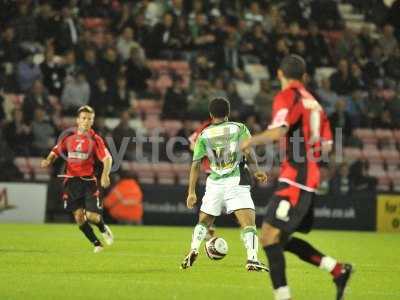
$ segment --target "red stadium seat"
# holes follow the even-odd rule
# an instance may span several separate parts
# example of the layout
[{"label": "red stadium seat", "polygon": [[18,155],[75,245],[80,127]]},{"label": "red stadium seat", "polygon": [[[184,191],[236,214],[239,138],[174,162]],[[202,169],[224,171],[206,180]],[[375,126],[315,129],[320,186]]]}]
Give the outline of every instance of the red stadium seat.
[{"label": "red stadium seat", "polygon": [[147,184],[154,184],[156,180],[155,179],[155,170],[153,169],[153,165],[150,163],[138,163],[134,162],[133,164],[132,162],[133,169],[138,178],[139,182]]},{"label": "red stadium seat", "polygon": [[366,148],[364,149],[363,150],[363,157],[368,161],[371,163],[383,163],[383,159],[379,150],[375,148]]},{"label": "red stadium seat", "polygon": [[165,162],[161,162],[159,163],[158,163],[153,166],[156,171],[156,174],[158,179],[158,183],[160,184],[164,184],[171,185],[175,184],[176,179],[175,174],[173,171],[172,164],[170,163]]},{"label": "red stadium seat", "polygon": [[393,170],[395,171],[390,171],[389,170],[388,175],[392,182],[393,191],[396,192],[400,192],[400,170]]},{"label": "red stadium seat", "polygon": [[177,177],[178,181],[179,184],[183,185],[187,185],[189,181],[189,176],[191,165],[187,163],[183,163],[181,164],[174,164],[173,163],[172,168]]},{"label": "red stadium seat", "polygon": [[355,161],[363,158],[363,154],[361,150],[359,148],[347,147],[345,149],[344,147],[343,154],[345,159],[351,161]]},{"label": "red stadium seat", "polygon": [[358,128],[354,130],[353,135],[359,139],[365,144],[376,144],[377,142],[377,138],[374,130],[370,129]]},{"label": "red stadium seat", "polygon": [[14,160],[15,165],[16,165],[19,170],[23,175],[25,180],[27,180],[31,179],[32,174],[32,170],[27,157],[16,157]]},{"label": "red stadium seat", "polygon": [[42,158],[38,157],[30,157],[28,162],[29,162],[32,172],[33,170],[34,179],[40,181],[48,181],[50,178],[50,173],[49,168],[41,168],[40,165]]},{"label": "red stadium seat", "polygon": [[395,149],[383,149],[382,151],[381,149],[381,154],[387,165],[398,165],[400,162],[400,153]]},{"label": "red stadium seat", "polygon": [[182,129],[183,125],[181,121],[177,120],[164,120],[162,123],[162,125],[164,129],[166,134],[171,137],[176,136],[180,129]]}]

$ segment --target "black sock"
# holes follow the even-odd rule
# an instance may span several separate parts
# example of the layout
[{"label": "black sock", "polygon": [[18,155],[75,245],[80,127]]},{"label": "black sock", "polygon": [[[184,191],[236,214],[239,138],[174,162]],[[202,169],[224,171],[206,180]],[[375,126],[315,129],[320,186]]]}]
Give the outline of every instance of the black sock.
[{"label": "black sock", "polygon": [[288,251],[296,255],[302,260],[316,266],[320,266],[321,260],[324,255],[307,242],[301,239],[294,237],[287,242],[287,243],[285,247],[285,251]]},{"label": "black sock", "polygon": [[84,234],[86,236],[88,240],[96,246],[100,246],[101,245],[100,241],[99,241],[94,233],[92,228],[87,221],[86,222],[79,226],[79,228]]},{"label": "black sock", "polygon": [[282,246],[279,244],[275,244],[268,246],[264,247],[264,250],[267,256],[269,263],[270,271],[270,275],[274,290],[280,287],[287,286],[285,271],[285,260]]},{"label": "black sock", "polygon": [[100,231],[101,232],[103,233],[106,232],[105,224],[102,217],[100,217],[100,221],[98,223],[94,223],[94,225],[96,225]]}]

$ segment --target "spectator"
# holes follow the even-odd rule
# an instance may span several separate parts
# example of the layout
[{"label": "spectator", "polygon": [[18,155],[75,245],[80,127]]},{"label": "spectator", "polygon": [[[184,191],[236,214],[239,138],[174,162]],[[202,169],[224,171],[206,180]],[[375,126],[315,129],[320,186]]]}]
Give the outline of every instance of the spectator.
[{"label": "spectator", "polygon": [[315,22],[310,22],[308,29],[309,32],[305,40],[305,44],[312,58],[313,63],[318,67],[321,66],[329,66],[331,61],[330,54],[328,49],[328,45],[323,35],[321,34],[317,25]]},{"label": "spectator", "polygon": [[162,115],[164,119],[182,119],[186,116],[187,112],[188,102],[187,98],[188,98],[187,94],[182,85],[182,81],[178,79],[174,79],[172,87],[167,90],[163,104]]},{"label": "spectator", "polygon": [[331,115],[335,110],[337,102],[340,98],[336,92],[332,91],[331,86],[331,81],[327,78],[323,78],[321,81],[321,87],[316,90],[316,93],[320,102],[327,114],[327,115]]},{"label": "spectator", "polygon": [[246,127],[247,127],[252,135],[260,133],[262,129],[261,128],[257,119],[256,115],[252,114],[251,114],[247,116],[245,122]]},{"label": "spectator", "polygon": [[396,47],[388,58],[384,63],[385,73],[387,76],[398,81],[399,83],[400,79],[400,46]]},{"label": "spectator", "polygon": [[227,72],[231,75],[238,70],[243,68],[243,62],[241,56],[239,52],[237,43],[236,39],[234,35],[231,35],[225,40],[223,48],[219,51],[218,56],[216,60],[216,67],[218,72],[229,71]]},{"label": "spectator", "polygon": [[41,80],[37,79],[39,80],[35,80],[29,93],[24,100],[23,105],[24,118],[29,124],[33,120],[34,114],[34,110],[37,108],[42,108],[50,116],[54,110],[50,102],[48,97],[48,93],[45,89]]},{"label": "spectator", "polygon": [[199,80],[194,81],[194,87],[191,93],[188,98],[188,111],[193,118],[197,120],[204,120],[208,118],[208,105],[211,95],[211,90],[209,81]]},{"label": "spectator", "polygon": [[365,98],[365,96],[362,90],[356,90],[352,92],[351,97],[349,97],[347,112],[348,112],[351,118],[353,128],[357,128],[366,125],[367,121],[365,117],[367,113],[367,106]]},{"label": "spectator", "polygon": [[107,85],[112,88],[115,88],[115,77],[121,72],[122,68],[122,67],[118,60],[118,55],[116,49],[110,47],[106,49],[105,53],[100,65],[100,71],[101,77],[106,79]]},{"label": "spectator", "polygon": [[336,49],[336,56],[340,59],[346,58],[351,56],[353,49],[361,44],[359,39],[354,30],[350,28],[346,28],[343,33],[341,39],[337,42]]},{"label": "spectator", "polygon": [[57,32],[56,33],[57,23],[55,17],[55,13],[50,3],[44,1],[39,7],[39,14],[36,19],[37,35],[38,40],[43,44],[46,45],[51,42],[55,40]]},{"label": "spectator", "polygon": [[70,79],[67,77],[71,77],[75,76],[75,75],[79,69],[79,66],[76,61],[76,54],[74,49],[69,49],[64,52],[64,57],[63,57],[65,73],[66,73],[66,80]]},{"label": "spectator", "polygon": [[95,121],[94,124],[94,129],[96,133],[97,133],[104,139],[108,137],[112,137],[112,133],[111,129],[107,126],[106,122],[106,118],[102,116],[96,115]]},{"label": "spectator", "polygon": [[122,33],[119,37],[117,43],[117,49],[118,53],[122,60],[122,62],[126,62],[129,59],[131,50],[134,47],[139,47],[139,46],[134,40],[134,33],[133,28],[129,27],[125,27]]},{"label": "spectator", "polygon": [[77,109],[81,106],[89,104],[90,94],[90,87],[83,72],[80,71],[73,77],[68,80],[64,88],[62,93],[61,100],[63,107],[64,111],[68,114],[75,115]]},{"label": "spectator", "polygon": [[35,19],[33,15],[33,11],[30,6],[29,2],[23,1],[18,4],[18,14],[15,18],[13,24],[14,29],[15,27],[16,39],[20,42],[29,42],[34,43],[37,36],[37,29]]},{"label": "spectator", "polygon": [[91,90],[90,97],[90,103],[89,103],[94,109],[97,115],[102,116],[111,116],[113,111],[112,99],[112,95],[107,83],[105,79],[100,77],[97,81],[96,86]]},{"label": "spectator", "polygon": [[129,60],[126,65],[126,77],[128,82],[128,86],[133,89],[134,92],[140,97],[144,95],[147,89],[147,84],[146,80],[150,78],[152,74],[150,68],[148,67],[146,58],[143,49],[139,47],[135,48],[135,47],[131,49],[131,55]]},{"label": "spectator", "polygon": [[206,80],[210,81],[214,79],[214,63],[210,61],[206,54],[200,54],[195,57],[195,61],[192,65],[192,79],[197,80]]},{"label": "spectator", "polygon": [[382,31],[382,35],[379,40],[378,42],[379,46],[383,49],[383,53],[385,57],[389,57],[395,50],[398,46],[398,42],[396,39],[394,35],[394,29],[392,25],[387,24],[383,27]]},{"label": "spectator", "polygon": [[369,60],[365,66],[363,72],[365,78],[365,82],[369,85],[371,85],[377,80],[383,77],[384,75],[384,67],[383,65],[384,61],[383,52],[382,48],[378,45],[374,45],[371,51],[370,59]]},{"label": "spectator", "polygon": [[170,59],[174,57],[174,51],[175,47],[179,42],[174,35],[174,27],[173,29],[174,21],[173,14],[167,13],[164,14],[162,23],[158,23],[154,28],[151,37],[151,49],[154,50],[147,54],[151,57],[159,58]]},{"label": "spectator", "polygon": [[18,43],[15,37],[15,30],[12,26],[7,26],[7,27],[3,29],[1,36],[1,42],[0,40],[2,50],[0,52],[0,63],[3,64],[7,63],[10,64],[14,64],[18,61],[19,57],[19,52]]},{"label": "spectator", "polygon": [[133,98],[133,93],[129,88],[128,90],[127,82],[126,78],[122,75],[119,75],[116,80],[116,89],[113,90],[112,98],[113,116],[119,116],[121,112],[126,110],[130,112],[132,114],[134,113],[133,104],[134,96]]},{"label": "spectator", "polygon": [[252,28],[252,30],[246,33],[242,39],[241,49],[241,53],[253,55],[259,59],[261,64],[267,64],[268,60],[272,56],[269,45],[271,44],[271,41],[265,33],[261,24],[255,24]]},{"label": "spectator", "polygon": [[46,111],[39,107],[34,110],[34,118],[31,126],[32,128],[32,154],[35,156],[45,156],[49,151],[54,144],[55,140],[55,129],[53,125],[48,121],[48,116],[46,116]]},{"label": "spectator", "polygon": [[255,111],[259,117],[260,117],[264,124],[268,124],[271,119],[272,113],[272,106],[275,94],[273,90],[272,92],[270,81],[264,79],[260,81],[260,90],[254,99],[254,105]]},{"label": "spectator", "polygon": [[[346,101],[344,100],[338,100],[336,103],[336,109],[334,113],[329,117],[330,121],[332,130],[336,133],[336,129],[341,129],[342,135],[343,140],[346,142],[346,138],[351,136],[352,130],[352,126],[351,119],[350,115],[346,112]],[[337,138],[336,135],[335,138]]]},{"label": "spectator", "polygon": [[132,138],[136,137],[136,133],[134,129],[130,125],[131,117],[128,111],[122,111],[120,117],[119,124],[113,129],[112,133],[112,137],[116,147],[116,149],[121,149],[125,137],[125,142],[129,142],[126,149],[127,151],[125,152],[124,159],[133,160],[135,159],[135,145],[131,142]]},{"label": "spectator", "polygon": [[64,5],[61,10],[61,18],[58,23],[57,30],[57,39],[55,39],[55,43],[57,51],[57,53],[63,53],[69,49],[71,49],[77,46],[79,39],[79,35],[78,24],[72,14],[69,5]]},{"label": "spectator", "polygon": [[123,2],[121,8],[119,15],[115,15],[112,26],[114,32],[122,32],[124,28],[129,27],[133,27],[136,33],[138,28],[135,27],[134,28],[135,21],[133,14],[132,3],[128,2]]},{"label": "spectator", "polygon": [[338,71],[337,71],[331,75],[330,80],[332,90],[336,92],[337,94],[342,95],[349,95],[353,90],[357,88],[357,82],[355,78],[351,75],[348,61],[345,59],[340,59],[338,65]]},{"label": "spectator", "polygon": [[91,47],[87,47],[89,48],[85,48],[84,53],[83,61],[80,65],[80,67],[82,71],[85,75],[89,84],[91,89],[94,89],[97,81],[101,78],[101,71],[97,57],[97,53],[95,49]]},{"label": "spectator", "polygon": [[333,195],[343,196],[348,194],[349,190],[350,190],[349,173],[349,167],[347,163],[342,163],[336,171],[335,175],[333,177],[330,181],[329,186],[329,193]]},{"label": "spectator", "polygon": [[33,60],[33,53],[29,52],[29,50],[24,50],[26,51],[24,59],[19,62],[17,68],[17,80],[19,88],[21,92],[26,92],[31,88],[34,81],[41,78],[41,72],[39,66],[34,63]]},{"label": "spectator", "polygon": [[66,70],[62,65],[59,59],[55,57],[54,52],[54,47],[50,46],[46,48],[44,63],[40,64],[40,68],[43,78],[43,82],[45,86],[51,95],[56,95],[54,96],[60,97],[64,86],[64,81],[66,74]]},{"label": "spectator", "polygon": [[128,174],[122,172],[121,179],[117,181],[115,185],[104,199],[104,206],[108,211],[111,217],[119,223],[122,224],[133,224],[138,225],[142,223],[143,211],[143,207],[142,202],[143,198],[143,194],[139,185],[137,181],[129,177]]},{"label": "spectator", "polygon": [[349,175],[350,189],[350,193],[357,193],[363,191],[367,191],[370,193],[374,193],[376,189],[377,179],[367,175],[367,170],[365,162],[359,160],[355,162],[350,166]]},{"label": "spectator", "polygon": [[32,139],[32,135],[31,128],[24,119],[24,115],[22,109],[14,109],[13,114],[13,118],[11,122],[6,123],[4,130],[4,136],[7,143],[11,150],[18,156],[29,156],[31,151],[30,150]]},{"label": "spectator", "polygon": [[238,121],[240,121],[240,118],[241,112],[243,108],[243,103],[237,91],[235,83],[231,81],[227,83],[227,97],[230,102],[230,119]]},{"label": "spectator", "polygon": [[263,17],[259,4],[257,1],[252,1],[249,6],[248,10],[244,13],[244,20],[245,20],[248,27],[252,27],[257,23],[263,23],[264,20]]}]

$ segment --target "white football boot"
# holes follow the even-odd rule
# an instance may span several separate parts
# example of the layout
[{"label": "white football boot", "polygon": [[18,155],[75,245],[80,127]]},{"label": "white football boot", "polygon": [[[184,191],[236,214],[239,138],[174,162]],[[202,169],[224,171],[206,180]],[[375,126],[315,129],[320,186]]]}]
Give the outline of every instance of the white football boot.
[{"label": "white football boot", "polygon": [[106,224],[105,227],[106,231],[103,233],[102,234],[103,237],[106,244],[108,245],[112,245],[114,241],[113,233],[112,232],[108,226]]}]

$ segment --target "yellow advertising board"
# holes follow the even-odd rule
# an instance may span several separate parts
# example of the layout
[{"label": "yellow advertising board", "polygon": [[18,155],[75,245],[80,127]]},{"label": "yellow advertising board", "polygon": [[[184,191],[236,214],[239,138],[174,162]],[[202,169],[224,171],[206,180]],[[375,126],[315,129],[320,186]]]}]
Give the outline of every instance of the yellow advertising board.
[{"label": "yellow advertising board", "polygon": [[400,195],[379,195],[377,198],[377,230],[384,232],[400,232]]}]

